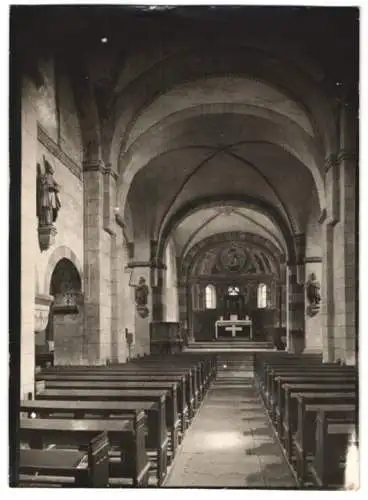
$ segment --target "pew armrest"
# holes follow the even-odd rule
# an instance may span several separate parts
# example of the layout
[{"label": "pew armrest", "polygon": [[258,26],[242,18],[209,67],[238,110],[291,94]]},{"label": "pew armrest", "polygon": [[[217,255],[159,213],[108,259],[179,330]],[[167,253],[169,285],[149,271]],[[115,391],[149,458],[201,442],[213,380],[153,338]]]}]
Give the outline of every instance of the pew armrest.
[{"label": "pew armrest", "polygon": [[89,444],[88,453],[88,458],[90,474],[90,486],[96,488],[108,486],[109,470],[109,452],[110,446],[107,432],[105,431],[93,438]]}]

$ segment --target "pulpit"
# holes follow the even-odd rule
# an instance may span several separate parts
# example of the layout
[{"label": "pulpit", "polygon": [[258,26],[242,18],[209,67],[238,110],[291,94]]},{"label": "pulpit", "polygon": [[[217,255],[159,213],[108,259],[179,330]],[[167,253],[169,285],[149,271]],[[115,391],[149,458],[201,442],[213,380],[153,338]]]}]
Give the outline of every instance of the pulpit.
[{"label": "pulpit", "polygon": [[165,354],[181,352],[183,345],[183,341],[180,329],[180,324],[177,322],[152,322],[150,325],[150,354]]}]

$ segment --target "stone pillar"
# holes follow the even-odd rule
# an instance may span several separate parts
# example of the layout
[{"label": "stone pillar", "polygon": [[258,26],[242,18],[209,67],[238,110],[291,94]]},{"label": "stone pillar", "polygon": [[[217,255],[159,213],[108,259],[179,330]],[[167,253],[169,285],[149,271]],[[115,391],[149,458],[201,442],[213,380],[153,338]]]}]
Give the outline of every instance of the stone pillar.
[{"label": "stone pillar", "polygon": [[305,330],[304,319],[304,292],[303,285],[299,284],[297,280],[297,265],[288,265],[288,321],[287,344],[287,351],[292,352],[299,353],[303,351],[304,347],[304,334]]},{"label": "stone pillar", "polygon": [[357,364],[357,347],[358,334],[356,321],[357,311],[357,305],[356,294],[358,274],[358,266],[356,244],[358,225],[356,215],[356,199],[357,195],[356,182],[357,168],[356,161],[353,155],[344,153],[340,156],[341,176],[343,180],[342,205],[342,209],[344,229],[344,272],[345,276],[344,291],[345,317],[345,326],[343,346],[344,346],[344,361],[348,364]]},{"label": "stone pillar", "polygon": [[356,301],[356,294],[358,273],[357,262],[357,248],[356,250],[358,225],[356,214],[356,205],[358,195],[356,182],[357,173],[358,121],[358,109],[354,101],[345,99],[341,106],[340,151],[336,158],[340,171],[341,220],[343,239],[343,255],[340,262],[343,266],[344,271],[342,289],[342,298],[344,306],[344,310],[339,322],[343,324],[343,329],[339,329],[343,361],[348,364],[357,364],[356,352],[358,335],[356,321],[357,310]]},{"label": "stone pillar", "polygon": [[287,326],[287,299],[288,295],[287,292],[287,282],[288,278],[287,267],[284,265],[282,265],[280,271],[280,281],[278,286],[279,290],[279,300],[280,314],[279,327],[286,328]]},{"label": "stone pillar", "polygon": [[[122,278],[121,260],[122,246],[122,239],[117,230],[117,234],[112,237],[111,246],[111,323],[111,362],[120,362],[121,353],[120,346],[124,337],[124,330],[122,329],[119,311],[119,303],[121,299],[119,292],[119,282]],[[124,357],[122,361],[125,361]]]},{"label": "stone pillar", "polygon": [[84,279],[85,301],[84,344],[83,355],[84,353],[84,362],[90,364],[100,364],[104,362],[101,355],[101,341],[103,316],[104,312],[101,307],[101,296],[103,275],[102,266],[102,246],[104,179],[104,167],[101,161],[97,160],[83,165],[84,175]]},{"label": "stone pillar", "polygon": [[356,261],[356,234],[357,230],[356,213],[356,199],[357,195],[356,182],[357,159],[355,155],[356,149],[356,123],[357,117],[353,107],[348,103],[342,102],[340,112],[340,151],[336,154],[330,155],[326,162],[325,182],[326,188],[326,216],[324,224],[324,240],[325,244],[324,263],[324,275],[326,286],[326,300],[324,330],[324,359],[330,361],[341,360],[349,364],[356,364],[356,342],[357,338],[356,323],[356,299],[355,295],[357,274]]},{"label": "stone pillar", "polygon": [[[322,328],[321,322],[322,318],[321,307],[319,311],[315,311],[311,308],[307,298],[307,289],[305,285],[305,346],[304,353],[323,353]],[[305,258],[305,279],[306,285],[312,274],[315,274],[317,280],[321,285],[322,279],[322,258],[310,256],[310,257]],[[324,290],[321,290],[322,300],[324,300]]]},{"label": "stone pillar", "polygon": [[334,362],[334,264],[333,237],[334,227],[332,223],[326,220],[326,211],[321,215],[320,222],[322,225],[322,235],[323,257],[322,269],[321,292],[321,330],[323,353],[323,362]]},{"label": "stone pillar", "polygon": [[164,294],[165,284],[166,271],[163,267],[159,266],[160,267],[151,267],[151,275],[150,279],[152,287],[152,317],[154,321],[165,321],[165,308],[166,306]]},{"label": "stone pillar", "polygon": [[189,339],[189,333],[188,310],[188,288],[187,284],[183,283],[179,283],[178,288],[178,299],[179,315],[179,319],[183,333],[186,339],[192,341],[194,340],[192,335]]},{"label": "stone pillar", "polygon": [[132,270],[130,281],[132,286],[134,287],[133,291],[135,295],[139,286],[143,284],[148,287],[147,301],[144,307],[140,308],[135,302],[135,321],[134,344],[134,356],[142,356],[150,353],[150,324],[153,319],[153,303],[155,299],[153,298],[154,290],[152,286],[151,275],[151,262],[131,262],[128,267]]},{"label": "stone pillar", "polygon": [[21,198],[21,247],[20,251],[21,267],[21,283],[20,324],[21,328],[20,337],[20,398],[27,398],[28,393],[34,394],[35,352],[35,263],[39,255],[37,228],[36,205],[36,173],[38,144],[37,139],[37,92],[33,84],[28,78],[24,78],[22,82],[21,115]]},{"label": "stone pillar", "polygon": [[[120,227],[117,231],[116,246],[116,253],[114,269],[116,274],[112,281],[113,287],[116,291],[116,303],[114,307],[117,316],[113,315],[113,322],[112,339],[115,350],[112,357],[113,360],[122,363],[126,361],[128,356],[134,357],[135,313],[134,288],[131,283],[131,279],[132,270],[127,268],[129,261],[133,256],[133,246],[129,245],[125,236],[123,223],[121,219],[117,216],[117,222]],[[132,346],[128,346],[126,335],[126,330],[133,335],[133,342]]]}]

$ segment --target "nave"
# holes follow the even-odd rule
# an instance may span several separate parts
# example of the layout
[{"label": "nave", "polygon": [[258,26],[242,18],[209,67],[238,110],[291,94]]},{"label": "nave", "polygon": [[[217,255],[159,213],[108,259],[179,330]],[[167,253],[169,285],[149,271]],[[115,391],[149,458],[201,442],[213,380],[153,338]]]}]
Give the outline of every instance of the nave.
[{"label": "nave", "polygon": [[217,378],[210,388],[186,437],[164,484],[165,487],[246,488],[296,488],[297,484],[277,442],[261,399],[254,387],[254,377],[247,377],[242,380],[230,378]]},{"label": "nave", "polygon": [[259,351],[252,353],[183,353],[164,357],[149,356],[120,365],[105,367],[61,367],[44,368],[37,376],[36,399],[21,401],[20,442],[20,486],[129,487],[283,488],[344,489],[346,458],[350,439],[354,432],[358,435],[357,402],[357,373],[355,367],[323,363],[318,355],[295,355],[273,351]]},{"label": "nave", "polygon": [[[10,440],[18,436],[10,457],[12,486],[163,487],[191,482],[271,488],[277,474],[278,487],[291,487],[290,473],[296,488],[344,488],[348,441],[360,441],[357,425],[359,350],[358,312],[359,86],[359,8],[229,7],[133,7],[92,5],[82,9],[77,6],[16,6],[11,12],[12,117],[11,164],[11,259],[10,384],[15,395],[10,414]],[[219,474],[208,473],[207,432],[216,447],[209,463]],[[13,272],[20,272],[19,290]]]}]

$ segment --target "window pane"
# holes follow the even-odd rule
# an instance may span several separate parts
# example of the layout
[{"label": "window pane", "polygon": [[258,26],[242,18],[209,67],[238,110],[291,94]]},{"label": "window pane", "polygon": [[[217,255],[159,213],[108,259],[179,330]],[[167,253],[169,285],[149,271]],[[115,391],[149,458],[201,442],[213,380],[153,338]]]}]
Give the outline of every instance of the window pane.
[{"label": "window pane", "polygon": [[207,285],[205,290],[206,304],[206,308],[208,309],[212,309],[216,308],[216,290],[214,286],[212,285]]},{"label": "window pane", "polygon": [[257,300],[258,304],[258,308],[266,308],[267,302],[267,286],[264,284],[259,284],[258,289],[258,294]]}]

